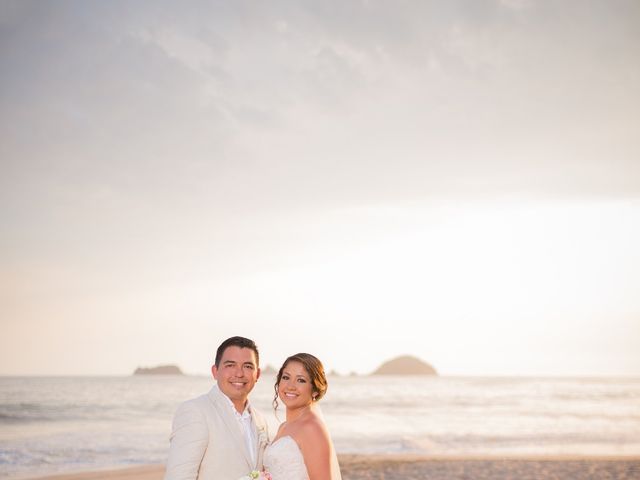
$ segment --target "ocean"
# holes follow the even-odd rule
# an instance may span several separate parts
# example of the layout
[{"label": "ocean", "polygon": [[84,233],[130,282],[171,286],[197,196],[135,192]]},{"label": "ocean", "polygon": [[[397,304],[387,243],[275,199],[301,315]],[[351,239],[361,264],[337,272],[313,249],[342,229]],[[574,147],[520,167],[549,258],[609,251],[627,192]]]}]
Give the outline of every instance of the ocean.
[{"label": "ocean", "polygon": [[[402,453],[439,455],[640,455],[640,378],[494,378],[472,377],[394,377],[360,376],[356,377],[329,377],[329,391],[320,404],[338,452],[363,454]],[[124,377],[0,377],[0,479],[15,479],[65,472],[102,469],[164,462],[168,449],[168,441],[173,413],[180,402],[208,391],[213,383],[210,377],[184,376],[128,376]],[[272,409],[274,377],[262,376],[250,399],[267,416],[273,434],[279,422]],[[285,418],[281,407],[278,417]]]}]

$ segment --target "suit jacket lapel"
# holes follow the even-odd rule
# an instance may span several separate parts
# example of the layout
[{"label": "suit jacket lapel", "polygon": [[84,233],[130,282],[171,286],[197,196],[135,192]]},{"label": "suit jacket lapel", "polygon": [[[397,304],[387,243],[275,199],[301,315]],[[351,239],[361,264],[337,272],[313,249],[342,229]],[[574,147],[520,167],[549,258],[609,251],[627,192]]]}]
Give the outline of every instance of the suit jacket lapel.
[{"label": "suit jacket lapel", "polygon": [[224,395],[217,386],[214,386],[209,393],[209,397],[214,407],[218,412],[228,430],[230,439],[234,442],[246,461],[249,469],[250,470],[254,468],[250,453],[248,452],[246,442],[237,419],[235,418],[228,399]]},{"label": "suit jacket lapel", "polygon": [[253,424],[255,426],[256,432],[255,440],[256,462],[255,468],[261,471],[263,464],[263,456],[264,450],[268,443],[269,442],[267,426],[260,414],[259,414],[251,407],[251,412]]}]

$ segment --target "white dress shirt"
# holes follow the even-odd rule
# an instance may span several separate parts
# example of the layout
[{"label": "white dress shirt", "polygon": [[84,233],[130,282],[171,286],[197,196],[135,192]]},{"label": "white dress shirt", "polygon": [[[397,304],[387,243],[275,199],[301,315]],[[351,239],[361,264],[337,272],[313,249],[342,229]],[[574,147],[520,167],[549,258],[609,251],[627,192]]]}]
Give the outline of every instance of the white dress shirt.
[{"label": "white dress shirt", "polygon": [[251,407],[248,400],[243,413],[239,413],[232,402],[227,396],[223,394],[228,401],[229,405],[233,412],[234,416],[238,422],[247,446],[247,449],[251,456],[252,462],[255,463],[257,454],[256,449],[256,429],[253,423],[251,412]]}]

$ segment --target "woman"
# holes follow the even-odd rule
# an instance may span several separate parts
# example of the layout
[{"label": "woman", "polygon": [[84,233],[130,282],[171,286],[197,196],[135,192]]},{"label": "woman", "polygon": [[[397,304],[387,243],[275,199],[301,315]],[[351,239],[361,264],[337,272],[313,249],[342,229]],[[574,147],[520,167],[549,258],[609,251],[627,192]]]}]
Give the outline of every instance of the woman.
[{"label": "woman", "polygon": [[286,359],[278,374],[275,386],[274,408],[277,409],[279,397],[286,407],[286,421],[281,424],[275,438],[265,451],[264,462],[265,467],[274,480],[342,480],[336,454],[326,427],[316,404],[325,395],[327,388],[327,381],[322,364],[315,356],[305,353],[299,353]]}]

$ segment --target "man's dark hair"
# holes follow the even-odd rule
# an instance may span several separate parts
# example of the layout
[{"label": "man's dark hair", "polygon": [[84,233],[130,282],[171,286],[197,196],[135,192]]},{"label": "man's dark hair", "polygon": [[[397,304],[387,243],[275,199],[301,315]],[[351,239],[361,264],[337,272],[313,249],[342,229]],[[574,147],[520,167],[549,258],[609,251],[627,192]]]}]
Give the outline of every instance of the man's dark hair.
[{"label": "man's dark hair", "polygon": [[222,357],[226,349],[231,346],[234,346],[242,348],[248,348],[254,351],[256,358],[256,367],[260,366],[259,365],[259,354],[257,346],[254,341],[247,338],[238,336],[234,336],[227,339],[219,346],[216,353],[215,362],[216,367],[219,368]]}]

